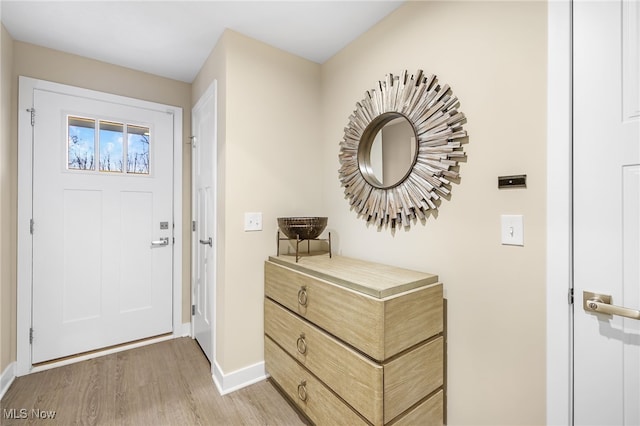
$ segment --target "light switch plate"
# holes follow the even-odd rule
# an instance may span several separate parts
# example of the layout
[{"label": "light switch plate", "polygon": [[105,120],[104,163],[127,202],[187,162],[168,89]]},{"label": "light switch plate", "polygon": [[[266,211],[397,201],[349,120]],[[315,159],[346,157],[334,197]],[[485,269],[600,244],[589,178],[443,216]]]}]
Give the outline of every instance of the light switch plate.
[{"label": "light switch plate", "polygon": [[245,212],[244,223],[244,231],[262,231],[262,212]]},{"label": "light switch plate", "polygon": [[509,245],[522,246],[524,245],[523,224],[523,215],[501,215],[501,240],[503,245]]}]

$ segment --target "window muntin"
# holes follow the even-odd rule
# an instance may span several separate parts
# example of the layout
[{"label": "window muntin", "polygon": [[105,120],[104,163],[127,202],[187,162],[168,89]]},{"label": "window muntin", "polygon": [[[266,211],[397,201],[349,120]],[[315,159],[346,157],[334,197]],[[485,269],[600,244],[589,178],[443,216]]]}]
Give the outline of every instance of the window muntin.
[{"label": "window muntin", "polygon": [[[95,171],[116,174],[149,175],[150,171],[150,157],[151,133],[149,127],[137,124],[67,115],[67,170]],[[96,153],[99,154],[96,162]]]}]

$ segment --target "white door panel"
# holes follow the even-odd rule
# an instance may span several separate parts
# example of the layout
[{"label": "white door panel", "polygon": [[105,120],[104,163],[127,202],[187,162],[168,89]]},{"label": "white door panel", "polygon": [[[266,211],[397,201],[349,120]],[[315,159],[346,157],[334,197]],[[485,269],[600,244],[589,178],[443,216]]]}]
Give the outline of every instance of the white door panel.
[{"label": "white door panel", "polygon": [[[32,362],[36,363],[166,333],[172,331],[172,246],[151,246],[152,241],[172,237],[173,117],[166,113],[41,90],[34,90],[34,101],[37,117],[34,128],[33,181],[33,330]],[[80,170],[68,170],[67,165],[67,118],[69,114],[147,126],[150,131],[150,170],[148,175]],[[168,224],[161,230],[160,222]]]},{"label": "white door panel", "polygon": [[215,253],[216,241],[215,228],[215,167],[216,163],[215,126],[216,103],[214,84],[198,102],[192,112],[193,150],[193,218],[196,224],[196,230],[193,234],[193,265],[192,270],[193,280],[192,301],[194,308],[192,320],[195,338],[210,361],[213,362],[214,341],[213,316],[214,310]]},{"label": "white door panel", "polygon": [[[621,306],[630,307],[640,310],[640,165],[624,166],[622,176],[623,189],[622,200],[622,232],[623,244],[622,275],[623,291],[621,301]],[[624,424],[631,425],[640,425],[640,320],[629,319],[622,317],[622,337],[625,341],[623,347],[623,386]]]},{"label": "white door panel", "polygon": [[575,425],[640,425],[640,321],[613,315],[588,311],[583,308],[583,292],[587,291],[611,296],[611,304],[640,310],[640,275],[638,271],[640,260],[640,154],[640,116],[633,116],[634,99],[638,100],[638,71],[640,14],[637,1],[576,1],[573,8],[574,20],[574,251],[574,419]]}]

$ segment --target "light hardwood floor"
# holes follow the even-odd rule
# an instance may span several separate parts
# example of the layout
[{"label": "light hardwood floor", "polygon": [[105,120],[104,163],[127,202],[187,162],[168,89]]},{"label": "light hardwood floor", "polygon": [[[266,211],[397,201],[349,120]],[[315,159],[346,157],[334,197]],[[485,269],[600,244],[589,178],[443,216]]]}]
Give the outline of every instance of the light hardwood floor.
[{"label": "light hardwood floor", "polygon": [[[264,381],[224,396],[219,395],[211,377],[209,364],[195,341],[189,338],[179,338],[17,378],[0,402],[1,425],[39,424],[44,425],[293,425],[306,425],[306,421],[292,408],[270,381]],[[55,419],[37,419],[38,409],[41,414],[55,410]]]}]

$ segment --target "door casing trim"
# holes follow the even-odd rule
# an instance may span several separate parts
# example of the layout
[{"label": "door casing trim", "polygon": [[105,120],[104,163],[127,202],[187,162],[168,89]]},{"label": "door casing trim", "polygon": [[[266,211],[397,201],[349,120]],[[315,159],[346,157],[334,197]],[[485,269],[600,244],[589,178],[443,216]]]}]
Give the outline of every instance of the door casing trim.
[{"label": "door casing trim", "polygon": [[572,287],[572,83],[572,0],[560,0],[547,2],[548,35],[547,40],[547,149],[546,248],[546,403],[546,424],[551,425],[567,425],[573,423],[572,374],[572,317],[573,305],[569,305],[569,292]]},{"label": "door casing trim", "polygon": [[30,221],[32,217],[32,197],[33,193],[32,170],[32,160],[33,156],[32,143],[33,129],[31,125],[31,115],[29,111],[33,106],[33,94],[35,89],[54,92],[165,112],[173,115],[174,126],[173,145],[173,198],[172,202],[174,225],[173,264],[173,307],[172,316],[174,337],[182,337],[182,246],[183,242],[182,227],[183,218],[182,211],[182,108],[57,83],[23,76],[19,76],[18,101],[18,191],[17,244],[17,307],[16,342],[17,358],[16,375],[21,376],[32,372],[31,347],[29,340],[29,332],[32,322],[32,242],[30,231]]}]

